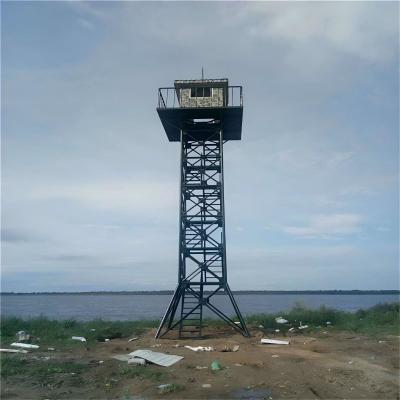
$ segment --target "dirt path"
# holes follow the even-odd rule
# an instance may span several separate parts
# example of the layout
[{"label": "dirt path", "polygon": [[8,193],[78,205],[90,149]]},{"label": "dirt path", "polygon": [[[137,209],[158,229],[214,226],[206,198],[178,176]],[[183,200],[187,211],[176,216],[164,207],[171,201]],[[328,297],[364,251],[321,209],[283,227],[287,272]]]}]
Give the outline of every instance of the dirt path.
[{"label": "dirt path", "polygon": [[[399,399],[399,337],[374,338],[342,332],[338,333],[328,330],[316,333],[311,336],[294,334],[286,337],[290,342],[289,346],[261,345],[260,338],[264,336],[262,332],[253,329],[251,339],[244,338],[228,329],[208,332],[210,338],[202,340],[182,340],[166,339],[154,340],[154,331],[149,331],[137,340],[128,343],[127,339],[118,339],[88,347],[84,345],[61,351],[38,351],[17,357],[27,357],[26,373],[6,377],[2,386],[2,399],[26,398],[31,399],[146,399],[158,398],[181,399],[277,399],[281,398],[314,399]],[[168,368],[152,365],[144,367],[130,366],[110,358],[114,355],[128,353],[137,349],[146,349],[184,356],[183,360]],[[37,374],[29,374],[29,368],[45,367],[54,363],[74,363],[69,366],[72,371],[75,365],[82,366],[81,373],[67,372],[61,367],[53,373],[44,371],[46,379]],[[215,350],[210,352],[197,353],[183,347],[185,345],[200,346],[213,346]],[[169,393],[161,394],[158,388],[159,384],[174,384]],[[223,367],[222,371],[211,372],[210,364],[217,359]],[[226,345],[232,347],[236,344],[240,346],[238,352],[220,352]]]}]

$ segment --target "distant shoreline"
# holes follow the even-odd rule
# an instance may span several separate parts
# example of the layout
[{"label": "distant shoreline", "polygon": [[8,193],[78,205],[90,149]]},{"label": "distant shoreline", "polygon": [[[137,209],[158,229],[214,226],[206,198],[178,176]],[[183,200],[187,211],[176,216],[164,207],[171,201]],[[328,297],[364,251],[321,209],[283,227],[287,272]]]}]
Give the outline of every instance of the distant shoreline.
[{"label": "distant shoreline", "polygon": [[[252,295],[261,294],[268,295],[295,295],[299,294],[316,295],[380,295],[384,294],[395,295],[400,295],[400,290],[237,290],[232,292],[237,295]],[[72,292],[4,292],[0,293],[1,296],[26,295],[105,295],[173,295],[173,290],[160,290],[158,291],[94,291]]]}]

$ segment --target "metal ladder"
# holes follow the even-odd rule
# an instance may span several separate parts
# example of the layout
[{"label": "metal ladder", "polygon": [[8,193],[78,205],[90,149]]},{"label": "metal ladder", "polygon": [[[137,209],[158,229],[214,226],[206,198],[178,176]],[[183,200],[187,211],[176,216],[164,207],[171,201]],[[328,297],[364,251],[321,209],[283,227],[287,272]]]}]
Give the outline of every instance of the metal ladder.
[{"label": "metal ladder", "polygon": [[187,290],[182,298],[181,313],[181,319],[179,329],[179,338],[197,338],[201,337],[202,313],[202,306],[199,301],[199,299]]}]

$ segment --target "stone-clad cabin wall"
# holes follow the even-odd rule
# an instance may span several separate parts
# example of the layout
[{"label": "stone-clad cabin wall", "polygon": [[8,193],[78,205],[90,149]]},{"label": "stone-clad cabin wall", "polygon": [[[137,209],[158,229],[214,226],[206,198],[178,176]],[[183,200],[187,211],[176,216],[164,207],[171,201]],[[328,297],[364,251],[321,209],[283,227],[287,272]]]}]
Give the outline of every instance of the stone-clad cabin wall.
[{"label": "stone-clad cabin wall", "polygon": [[191,97],[191,88],[180,88],[180,107],[224,107],[224,88],[211,88],[211,97]]}]

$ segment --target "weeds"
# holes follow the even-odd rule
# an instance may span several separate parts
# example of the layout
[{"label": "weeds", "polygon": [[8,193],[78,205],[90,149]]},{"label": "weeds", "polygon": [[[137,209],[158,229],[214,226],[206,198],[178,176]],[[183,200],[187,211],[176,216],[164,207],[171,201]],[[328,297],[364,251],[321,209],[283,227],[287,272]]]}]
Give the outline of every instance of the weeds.
[{"label": "weeds", "polygon": [[[361,309],[354,313],[337,310],[323,306],[318,309],[310,309],[298,304],[289,311],[276,314],[265,314],[253,315],[246,318],[249,325],[257,326],[261,324],[265,329],[270,330],[278,329],[282,332],[286,331],[292,326],[298,327],[300,323],[309,325],[311,330],[317,327],[326,327],[328,321],[335,330],[346,330],[375,335],[378,334],[399,334],[400,321],[399,310],[399,303],[386,303],[377,305],[368,309]],[[278,324],[275,320],[277,314],[290,322],[287,324]]]}]

